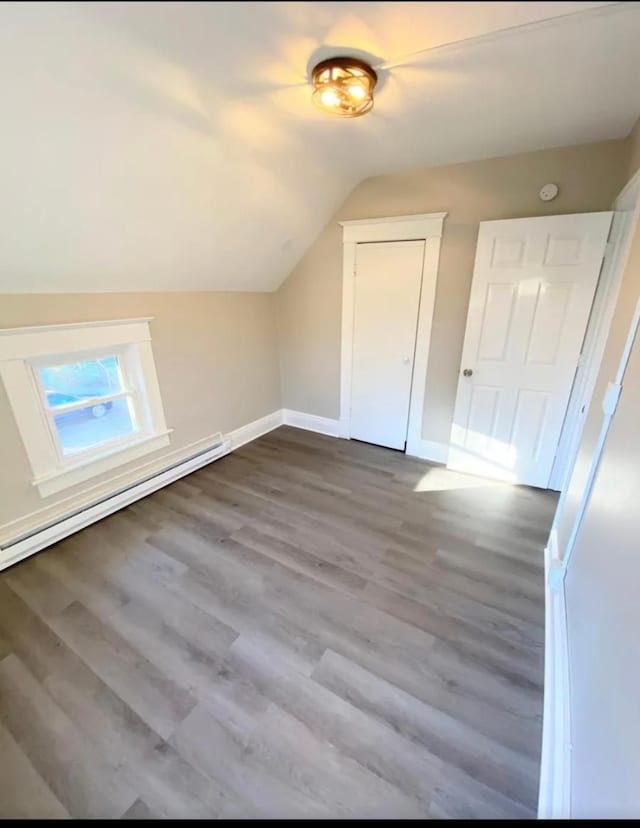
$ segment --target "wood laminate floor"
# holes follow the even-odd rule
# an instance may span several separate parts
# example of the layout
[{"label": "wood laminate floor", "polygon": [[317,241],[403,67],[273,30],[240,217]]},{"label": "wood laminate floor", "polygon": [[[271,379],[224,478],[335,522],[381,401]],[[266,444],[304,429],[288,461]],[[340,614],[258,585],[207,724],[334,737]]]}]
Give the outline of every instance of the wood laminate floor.
[{"label": "wood laminate floor", "polygon": [[459,475],[384,449],[283,427],[6,571],[0,577],[0,816],[48,817],[530,817],[535,814],[541,735],[543,642],[543,548],[555,506],[554,494]]}]

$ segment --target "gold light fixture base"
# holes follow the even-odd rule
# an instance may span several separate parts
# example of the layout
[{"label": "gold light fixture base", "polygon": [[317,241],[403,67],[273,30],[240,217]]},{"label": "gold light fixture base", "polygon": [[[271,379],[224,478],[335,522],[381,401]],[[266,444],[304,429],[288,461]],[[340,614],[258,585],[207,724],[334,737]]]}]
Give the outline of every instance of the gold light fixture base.
[{"label": "gold light fixture base", "polygon": [[322,61],[312,70],[313,97],[314,103],[324,111],[342,118],[352,118],[362,116],[373,108],[373,93],[377,80],[377,75],[373,68],[360,59],[347,57],[334,57]]}]

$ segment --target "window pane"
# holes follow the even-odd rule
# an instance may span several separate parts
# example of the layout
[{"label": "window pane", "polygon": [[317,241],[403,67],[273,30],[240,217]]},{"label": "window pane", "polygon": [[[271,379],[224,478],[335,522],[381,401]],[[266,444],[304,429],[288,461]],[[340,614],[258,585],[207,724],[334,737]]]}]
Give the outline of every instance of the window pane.
[{"label": "window pane", "polygon": [[123,390],[119,363],[116,355],[104,358],[41,368],[39,373],[49,407],[53,409],[61,406],[79,402],[85,399],[118,393]]},{"label": "window pane", "polygon": [[134,434],[135,426],[130,412],[127,397],[57,414],[54,420],[63,454],[67,456],[91,449],[104,443]]}]

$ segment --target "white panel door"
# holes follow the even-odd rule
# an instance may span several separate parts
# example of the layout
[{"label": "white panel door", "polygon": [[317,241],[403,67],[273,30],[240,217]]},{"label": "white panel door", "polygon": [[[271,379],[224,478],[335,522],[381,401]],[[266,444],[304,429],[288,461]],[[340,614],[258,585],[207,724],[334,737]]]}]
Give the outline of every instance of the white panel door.
[{"label": "white panel door", "polygon": [[480,226],[451,438],[449,468],[547,488],[605,250],[612,214],[605,212],[484,222]]},{"label": "white panel door", "polygon": [[352,438],[396,449],[405,450],[424,254],[424,241],[393,242],[358,244],[356,255],[350,432]]}]

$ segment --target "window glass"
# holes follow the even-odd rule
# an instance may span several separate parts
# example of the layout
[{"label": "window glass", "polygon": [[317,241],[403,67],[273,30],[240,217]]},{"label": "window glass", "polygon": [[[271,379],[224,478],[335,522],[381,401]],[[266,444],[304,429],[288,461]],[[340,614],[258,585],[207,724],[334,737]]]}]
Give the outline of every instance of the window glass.
[{"label": "window glass", "polygon": [[121,393],[123,386],[118,356],[110,356],[103,358],[40,368],[39,373],[49,408],[53,409],[83,401],[87,399]]},{"label": "window glass", "polygon": [[62,452],[65,458],[109,442],[131,436],[136,430],[134,421],[127,396],[67,411],[63,411],[55,415],[54,422]]},{"label": "window glass", "polygon": [[[51,413],[63,456],[67,457],[91,450],[104,444],[132,436],[136,430],[136,423],[128,396],[116,396],[125,392],[118,356],[109,356],[103,358],[86,360],[38,368],[47,406]],[[92,404],[85,405],[90,399]]]}]

